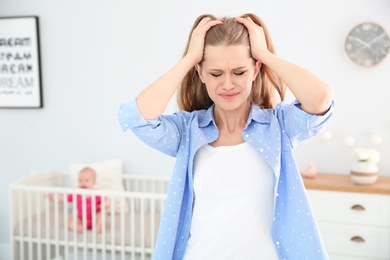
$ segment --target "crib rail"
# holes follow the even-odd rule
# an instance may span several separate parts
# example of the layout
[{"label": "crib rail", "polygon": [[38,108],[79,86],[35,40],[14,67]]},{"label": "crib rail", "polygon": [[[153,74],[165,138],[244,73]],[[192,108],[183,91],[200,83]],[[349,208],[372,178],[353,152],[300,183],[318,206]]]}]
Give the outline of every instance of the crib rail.
[{"label": "crib rail", "polygon": [[[18,260],[33,259],[87,259],[151,259],[158,228],[169,182],[169,176],[153,176],[129,174],[123,174],[123,182],[126,191],[108,191],[82,190],[64,187],[63,174],[59,173],[44,175],[47,173],[27,177],[14,183],[10,188],[11,208],[11,234],[13,249],[13,258]],[[96,207],[97,196],[101,196],[100,214],[92,214],[92,224],[91,229],[87,229],[87,219],[88,197],[91,202],[92,212],[96,212]],[[80,199],[82,207],[81,226],[82,231],[78,231],[77,199]],[[71,193],[72,203],[65,199]],[[97,224],[101,220],[101,230]],[[69,222],[70,218],[77,221]]]}]

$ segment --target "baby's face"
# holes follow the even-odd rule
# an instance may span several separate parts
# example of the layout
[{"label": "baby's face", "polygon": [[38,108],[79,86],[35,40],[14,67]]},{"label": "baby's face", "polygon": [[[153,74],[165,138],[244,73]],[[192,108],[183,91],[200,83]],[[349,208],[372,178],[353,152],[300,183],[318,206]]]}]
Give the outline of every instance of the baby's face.
[{"label": "baby's face", "polygon": [[79,174],[78,185],[79,183],[79,188],[88,189],[93,187],[95,183],[95,176],[93,172],[89,171],[84,171]]}]

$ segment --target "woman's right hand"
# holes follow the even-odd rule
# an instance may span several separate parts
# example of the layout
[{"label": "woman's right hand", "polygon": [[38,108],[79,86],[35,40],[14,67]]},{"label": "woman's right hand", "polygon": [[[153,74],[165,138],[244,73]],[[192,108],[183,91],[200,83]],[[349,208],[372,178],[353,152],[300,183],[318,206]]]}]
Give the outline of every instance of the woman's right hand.
[{"label": "woman's right hand", "polygon": [[191,37],[189,47],[186,55],[193,58],[195,60],[196,64],[200,63],[203,59],[203,58],[205,39],[206,34],[209,29],[214,26],[223,23],[223,21],[218,19],[214,20],[213,20],[209,17],[204,17],[193,31],[191,35]]},{"label": "woman's right hand", "polygon": [[235,20],[240,23],[244,25],[247,28],[250,38],[251,54],[254,59],[263,63],[263,59],[262,58],[264,53],[269,53],[267,46],[265,35],[263,28],[257,24],[249,17],[237,17]]},{"label": "woman's right hand", "polygon": [[155,81],[137,96],[137,105],[139,113],[147,120],[151,120],[156,118],[162,114],[166,108],[170,100],[188,72],[197,64],[202,61],[203,57],[205,38],[207,32],[212,26],[223,23],[221,20],[213,20],[209,17],[204,17],[193,30],[190,37],[186,55],[171,69]]}]

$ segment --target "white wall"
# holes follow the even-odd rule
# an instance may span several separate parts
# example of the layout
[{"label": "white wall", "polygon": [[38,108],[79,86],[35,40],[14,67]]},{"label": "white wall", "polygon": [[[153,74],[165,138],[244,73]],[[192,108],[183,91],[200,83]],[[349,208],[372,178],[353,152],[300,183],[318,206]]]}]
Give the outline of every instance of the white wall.
[{"label": "white wall", "polygon": [[[101,0],[79,1],[74,0],[62,1],[37,0],[33,1],[11,0],[0,0],[0,16],[38,15],[40,19],[40,28],[44,105],[44,109],[0,109],[0,198],[0,244],[9,243],[8,187],[10,183],[37,170],[65,170],[70,162],[92,162],[115,158],[124,158],[126,172],[153,173],[170,173],[175,160],[155,151],[143,144],[130,133],[122,133],[117,122],[117,110],[120,103],[133,97],[160,75],[176,63],[181,56],[192,24],[196,17],[203,13],[210,13],[220,16],[234,16],[249,12],[257,13],[267,22],[279,54],[285,58],[306,67],[318,75],[334,88],[336,101],[335,115],[328,128],[333,134],[333,139],[325,142],[320,136],[303,144],[296,151],[298,161],[304,167],[311,161],[316,163],[318,171],[347,174],[352,159],[352,150],[359,146],[371,146],[370,140],[371,134],[380,134],[384,141],[377,147],[383,158],[379,166],[383,175],[390,175],[390,117],[386,105],[389,97],[384,94],[390,87],[390,58],[375,68],[367,69],[360,68],[349,62],[343,52],[343,40],[350,29],[356,24],[366,20],[379,21],[390,33],[390,1],[378,0],[311,1],[307,0],[285,1],[252,0],[240,1],[213,0],[181,1],[170,0],[160,1],[105,1]],[[348,135],[357,139],[357,146],[349,147],[342,142]],[[176,107],[173,101],[166,112],[173,112]]]}]

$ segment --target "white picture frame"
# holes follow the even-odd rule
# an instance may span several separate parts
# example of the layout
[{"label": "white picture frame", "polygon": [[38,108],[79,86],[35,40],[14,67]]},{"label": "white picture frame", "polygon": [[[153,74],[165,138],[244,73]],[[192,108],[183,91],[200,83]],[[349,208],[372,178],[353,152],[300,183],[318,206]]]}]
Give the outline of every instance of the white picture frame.
[{"label": "white picture frame", "polygon": [[0,17],[0,108],[43,108],[43,103],[40,58],[39,33],[39,22],[37,16],[21,16],[19,17]]}]

